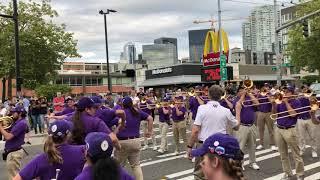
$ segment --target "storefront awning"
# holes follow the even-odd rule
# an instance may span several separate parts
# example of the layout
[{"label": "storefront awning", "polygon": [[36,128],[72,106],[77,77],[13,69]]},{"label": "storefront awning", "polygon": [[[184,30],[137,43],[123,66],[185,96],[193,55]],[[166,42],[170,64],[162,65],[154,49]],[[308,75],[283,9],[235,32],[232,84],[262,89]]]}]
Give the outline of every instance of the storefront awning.
[{"label": "storefront awning", "polygon": [[140,86],[146,87],[157,86],[165,85],[180,84],[198,83],[202,83],[201,80],[201,76],[199,75],[183,75],[181,76],[176,76],[160,78],[150,79],[144,81]]}]

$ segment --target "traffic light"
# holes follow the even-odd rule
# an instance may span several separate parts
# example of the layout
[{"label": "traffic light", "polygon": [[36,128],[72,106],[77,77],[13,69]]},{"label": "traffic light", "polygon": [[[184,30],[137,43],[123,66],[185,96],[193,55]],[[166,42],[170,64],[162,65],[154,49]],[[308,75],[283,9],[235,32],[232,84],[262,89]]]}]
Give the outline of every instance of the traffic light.
[{"label": "traffic light", "polygon": [[309,37],[309,33],[308,20],[307,22],[306,20],[302,22],[303,28],[303,35],[305,38]]}]

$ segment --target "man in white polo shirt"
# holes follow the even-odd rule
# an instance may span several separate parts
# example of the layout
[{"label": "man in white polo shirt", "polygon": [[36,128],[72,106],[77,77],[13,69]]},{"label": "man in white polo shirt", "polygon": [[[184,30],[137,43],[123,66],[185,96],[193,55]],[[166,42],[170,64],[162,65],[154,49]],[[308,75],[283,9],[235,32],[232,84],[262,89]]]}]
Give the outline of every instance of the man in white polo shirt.
[{"label": "man in white polo shirt", "polygon": [[[220,86],[214,85],[209,88],[209,95],[210,101],[206,104],[199,106],[193,127],[192,126],[192,131],[190,139],[188,143],[188,155],[191,160],[191,151],[195,143],[197,147],[201,146],[206,139],[213,134],[218,133],[222,133],[226,134],[227,124],[229,123],[234,130],[238,130],[240,123],[240,119],[236,119],[232,114],[230,110],[220,105],[219,101],[224,93],[224,90]],[[201,170],[200,162],[203,161],[201,157],[196,158],[194,170],[195,180],[201,179],[205,178]],[[237,106],[236,108],[241,108]]]}]

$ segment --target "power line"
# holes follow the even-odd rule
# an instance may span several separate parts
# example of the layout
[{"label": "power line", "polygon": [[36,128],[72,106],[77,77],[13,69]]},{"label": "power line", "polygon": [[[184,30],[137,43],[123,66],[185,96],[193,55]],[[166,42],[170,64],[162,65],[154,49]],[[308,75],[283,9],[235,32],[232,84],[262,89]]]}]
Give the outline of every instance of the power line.
[{"label": "power line", "polygon": [[[272,5],[274,4],[269,4],[256,2],[248,1],[233,0],[224,0],[225,2],[229,2],[242,3],[247,4],[262,5]],[[277,5],[282,5],[280,4],[279,4]]]}]

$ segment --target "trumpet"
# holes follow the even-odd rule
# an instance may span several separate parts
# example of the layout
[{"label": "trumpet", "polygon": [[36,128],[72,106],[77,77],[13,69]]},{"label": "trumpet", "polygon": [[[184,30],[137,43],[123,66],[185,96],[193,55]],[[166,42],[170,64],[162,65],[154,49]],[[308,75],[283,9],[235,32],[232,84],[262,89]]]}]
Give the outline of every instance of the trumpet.
[{"label": "trumpet", "polygon": [[[282,103],[282,99],[285,98],[289,98],[296,97],[296,98],[298,97],[305,96],[304,94],[298,95],[283,96],[283,94],[281,93],[277,93],[273,96],[272,96],[261,98],[257,98],[258,102],[260,100],[268,99],[270,98],[275,100],[273,101],[277,104],[281,104]],[[259,103],[253,103],[249,105],[245,103],[252,102],[252,100],[246,100],[242,102],[242,105],[245,107],[255,106],[260,105],[274,103],[271,101]]]},{"label": "trumpet", "polygon": [[151,109],[155,107],[158,108],[163,107],[167,107],[170,105],[165,105],[170,103],[166,102],[156,102],[158,103],[153,103],[140,106],[140,109]]},{"label": "trumpet", "polygon": [[[301,114],[308,113],[312,111],[315,111],[319,109],[319,101],[316,100],[318,99],[314,99],[310,100],[310,106],[306,106],[285,111],[269,115],[272,120],[276,120],[292,116],[295,116]],[[306,108],[310,108],[310,110],[303,111],[301,112],[297,112],[292,115],[287,115],[279,117],[277,116],[284,114],[295,111],[306,109]]]},{"label": "trumpet", "polygon": [[4,129],[9,129],[13,124],[13,117],[11,116],[3,116],[5,117],[0,117],[0,122],[2,125]]}]

